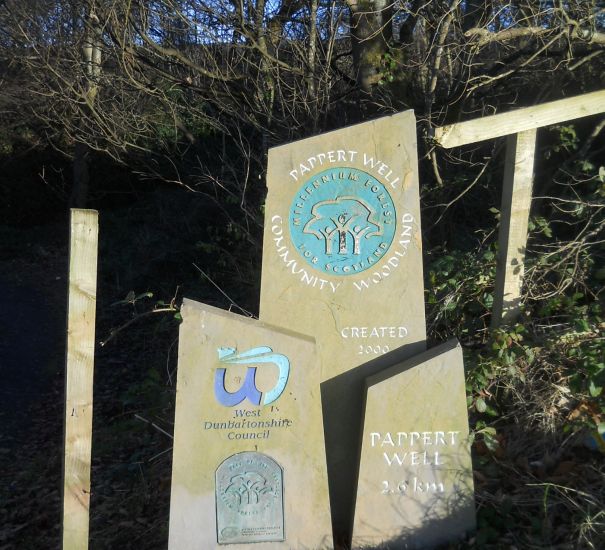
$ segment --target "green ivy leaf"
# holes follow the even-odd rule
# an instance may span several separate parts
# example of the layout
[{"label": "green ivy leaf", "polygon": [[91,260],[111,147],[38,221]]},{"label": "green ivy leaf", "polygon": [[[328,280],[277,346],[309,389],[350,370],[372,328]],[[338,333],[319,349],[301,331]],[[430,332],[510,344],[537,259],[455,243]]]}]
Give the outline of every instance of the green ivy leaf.
[{"label": "green ivy leaf", "polygon": [[476,410],[480,413],[484,413],[487,409],[487,406],[483,398],[480,397],[476,399],[475,406]]},{"label": "green ivy leaf", "polygon": [[589,388],[589,392],[592,397],[598,397],[602,392],[603,388],[600,386],[595,385],[594,381],[590,379],[588,390]]}]

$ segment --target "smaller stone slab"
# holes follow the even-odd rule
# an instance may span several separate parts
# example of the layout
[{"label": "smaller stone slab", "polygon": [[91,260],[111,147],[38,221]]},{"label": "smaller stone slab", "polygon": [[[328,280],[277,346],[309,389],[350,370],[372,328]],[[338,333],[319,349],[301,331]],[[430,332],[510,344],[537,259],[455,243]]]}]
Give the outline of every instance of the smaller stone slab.
[{"label": "smaller stone slab", "polygon": [[457,539],[475,528],[474,495],[462,351],[457,341],[452,340],[367,379],[366,402],[352,542],[352,548],[382,547],[387,548],[428,548]]},{"label": "smaller stone slab", "polygon": [[181,310],[183,318],[180,333],[169,539],[169,550],[207,550],[211,548],[253,548],[258,549],[333,548],[320,396],[320,366],[316,358],[315,340],[186,299]]}]

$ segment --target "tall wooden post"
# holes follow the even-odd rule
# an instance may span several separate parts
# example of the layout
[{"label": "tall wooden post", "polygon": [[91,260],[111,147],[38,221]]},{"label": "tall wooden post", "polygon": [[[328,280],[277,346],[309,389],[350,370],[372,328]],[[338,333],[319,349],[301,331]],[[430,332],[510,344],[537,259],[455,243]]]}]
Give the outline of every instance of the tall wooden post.
[{"label": "tall wooden post", "polygon": [[492,327],[497,328],[502,323],[510,322],[518,315],[521,301],[521,289],[523,281],[525,252],[532,193],[535,147],[537,131],[535,128],[507,136],[507,147],[500,219],[498,266],[495,284],[492,320]]},{"label": "tall wooden post", "polygon": [[65,418],[64,482],[63,493],[63,550],[84,550],[88,548],[90,490],[93,396],[93,383],[97,270],[98,232],[98,212],[91,210],[71,209],[71,218],[67,344]]}]

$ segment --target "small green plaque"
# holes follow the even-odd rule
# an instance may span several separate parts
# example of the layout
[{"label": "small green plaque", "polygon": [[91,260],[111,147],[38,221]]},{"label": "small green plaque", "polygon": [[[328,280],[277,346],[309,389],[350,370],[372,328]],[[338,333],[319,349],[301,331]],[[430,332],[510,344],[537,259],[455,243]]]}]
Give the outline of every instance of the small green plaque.
[{"label": "small green plaque", "polygon": [[215,492],[217,517],[217,542],[222,544],[284,541],[283,476],[282,468],[271,458],[259,452],[242,452],[229,457],[217,468]]}]

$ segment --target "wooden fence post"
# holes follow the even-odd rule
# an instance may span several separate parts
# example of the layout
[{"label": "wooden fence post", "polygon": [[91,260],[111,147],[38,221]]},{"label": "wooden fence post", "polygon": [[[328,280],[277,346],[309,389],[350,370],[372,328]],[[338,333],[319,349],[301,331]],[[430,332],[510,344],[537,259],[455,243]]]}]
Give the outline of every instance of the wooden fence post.
[{"label": "wooden fence post", "polygon": [[605,112],[605,89],[591,93],[575,96],[477,119],[452,124],[435,129],[434,136],[437,143],[446,149],[500,137],[508,136],[506,165],[502,201],[499,240],[499,254],[492,314],[492,328],[497,328],[502,323],[511,323],[519,312],[520,305],[529,212],[531,204],[531,194],[533,175],[536,129]]},{"label": "wooden fence post", "polygon": [[507,146],[501,208],[500,213],[499,248],[492,315],[492,328],[497,328],[502,323],[510,322],[518,315],[520,307],[529,216],[531,205],[536,137],[537,129],[530,129],[507,137]]},{"label": "wooden fence post", "polygon": [[71,218],[67,342],[66,374],[64,475],[63,498],[63,550],[84,550],[88,548],[93,398],[93,385],[98,240],[98,212],[91,210],[71,209]]}]

